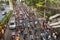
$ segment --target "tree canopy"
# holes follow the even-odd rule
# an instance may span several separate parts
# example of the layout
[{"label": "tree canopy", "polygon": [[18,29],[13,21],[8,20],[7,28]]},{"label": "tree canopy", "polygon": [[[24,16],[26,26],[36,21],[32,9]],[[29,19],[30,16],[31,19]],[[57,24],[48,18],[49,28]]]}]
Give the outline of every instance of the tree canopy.
[{"label": "tree canopy", "polygon": [[[25,0],[25,3],[30,6],[33,6],[40,9],[37,9],[41,11],[40,12],[40,13],[44,13],[44,9],[45,8],[42,8],[44,5],[47,5],[45,6],[55,8],[60,7],[60,1],[58,0],[46,0],[46,4],[45,4],[45,0]],[[48,17],[50,15],[51,17],[51,14],[54,15],[52,14],[53,12],[49,13],[48,12]],[[43,10],[41,10],[42,9],[43,9]],[[50,10],[50,9],[49,8],[49,10]],[[54,14],[55,14],[56,13],[54,13]]]}]

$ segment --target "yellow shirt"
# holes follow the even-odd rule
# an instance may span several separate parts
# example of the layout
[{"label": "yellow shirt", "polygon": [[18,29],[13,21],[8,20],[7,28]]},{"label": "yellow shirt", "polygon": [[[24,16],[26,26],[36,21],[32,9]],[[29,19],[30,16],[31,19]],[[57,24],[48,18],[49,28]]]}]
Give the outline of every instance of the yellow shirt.
[{"label": "yellow shirt", "polygon": [[20,37],[16,37],[16,40],[20,40]]}]

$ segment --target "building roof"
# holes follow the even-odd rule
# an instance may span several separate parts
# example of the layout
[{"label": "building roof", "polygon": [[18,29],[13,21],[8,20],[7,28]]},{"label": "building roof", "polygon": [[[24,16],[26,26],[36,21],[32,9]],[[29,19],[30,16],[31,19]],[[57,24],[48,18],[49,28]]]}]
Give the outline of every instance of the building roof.
[{"label": "building roof", "polygon": [[56,14],[56,15],[50,17],[49,20],[51,20],[59,16],[60,16],[60,14]]}]

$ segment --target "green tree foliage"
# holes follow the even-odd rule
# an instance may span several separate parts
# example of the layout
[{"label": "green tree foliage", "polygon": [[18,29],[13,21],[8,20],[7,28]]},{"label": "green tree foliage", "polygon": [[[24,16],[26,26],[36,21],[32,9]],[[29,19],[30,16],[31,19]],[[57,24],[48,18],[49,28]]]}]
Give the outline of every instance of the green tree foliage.
[{"label": "green tree foliage", "polygon": [[[45,0],[25,0],[26,4],[31,5],[29,6],[33,6],[37,8],[38,8],[39,12],[43,14],[44,12],[44,8],[43,7],[45,4]],[[49,7],[53,7],[53,8],[57,6],[58,3],[59,4],[60,3],[59,0],[46,0],[46,6]],[[46,13],[47,16],[50,16],[55,14],[52,12],[50,13]],[[58,5],[58,6],[59,6],[60,5]],[[47,9],[48,9],[48,8],[47,7]],[[42,9],[42,10],[41,11],[41,9]],[[50,10],[50,9],[49,8],[49,10]],[[46,10],[46,12],[47,12],[47,11]]]},{"label": "green tree foliage", "polygon": [[38,4],[40,5],[41,2],[42,5],[43,0],[25,0],[26,4],[31,5],[37,6],[35,5]]},{"label": "green tree foliage", "polygon": [[4,26],[4,25],[9,19],[12,13],[12,11],[10,11],[7,13],[6,14],[2,20],[0,21],[0,25]]}]

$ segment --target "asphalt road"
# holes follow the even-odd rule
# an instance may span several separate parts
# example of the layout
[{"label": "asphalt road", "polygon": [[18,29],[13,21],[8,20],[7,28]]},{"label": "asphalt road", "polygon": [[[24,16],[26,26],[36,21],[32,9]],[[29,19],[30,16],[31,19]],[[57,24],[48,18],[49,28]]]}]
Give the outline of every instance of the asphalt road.
[{"label": "asphalt road", "polygon": [[[14,30],[10,30],[9,27],[9,25],[6,30],[5,36],[5,40],[10,40],[11,33],[16,31]],[[38,28],[38,24],[36,30],[37,30],[39,35],[40,35],[40,29]],[[22,35],[20,35],[20,40],[24,40]],[[34,36],[33,38],[35,38],[34,31],[35,33],[35,30],[31,31],[33,32],[33,36]],[[28,32],[28,36],[27,40],[30,40],[29,34]],[[40,40],[39,38],[38,40]],[[23,9],[23,8],[22,7],[22,9]],[[20,16],[20,15],[19,14],[19,16]],[[35,16],[35,18],[36,18],[36,17]],[[34,40],[35,40],[36,39],[34,39]]]},{"label": "asphalt road", "polygon": [[0,9],[0,20],[5,16],[2,16],[2,11]]},{"label": "asphalt road", "polygon": [[8,5],[4,6],[5,10],[3,11],[0,10],[0,20],[3,20],[1,19],[5,16],[3,15],[1,15],[5,12],[8,12],[9,10],[9,6]]},{"label": "asphalt road", "polygon": [[[9,29],[9,26],[7,27],[7,29],[6,29],[6,33],[5,33],[5,40],[10,40],[11,33],[14,32],[15,30],[11,30]],[[28,37],[27,40],[30,40],[29,33],[28,33]],[[24,40],[22,35],[20,37],[21,40]],[[37,28],[38,32],[40,33],[40,30]],[[35,30],[33,30],[33,36],[35,31]],[[11,19],[12,17],[10,18]],[[8,8],[7,8],[8,9]],[[23,9],[23,8],[22,9]],[[26,9],[26,8],[25,8]],[[28,9],[28,8],[27,9]],[[8,10],[7,10],[8,11]],[[25,11],[26,12],[26,11]]]}]

